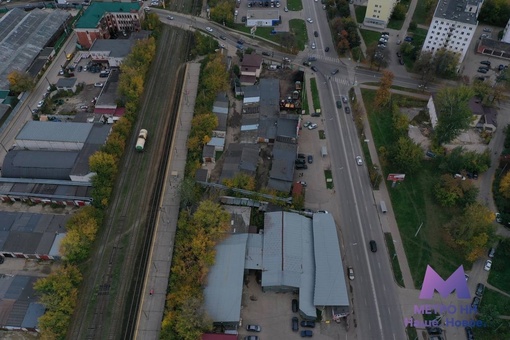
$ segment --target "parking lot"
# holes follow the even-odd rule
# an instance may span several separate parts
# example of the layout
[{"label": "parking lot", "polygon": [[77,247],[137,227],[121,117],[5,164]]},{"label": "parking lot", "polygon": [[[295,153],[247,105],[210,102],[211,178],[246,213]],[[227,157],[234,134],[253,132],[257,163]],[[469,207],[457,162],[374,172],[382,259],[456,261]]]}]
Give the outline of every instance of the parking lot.
[{"label": "parking lot", "polygon": [[[298,295],[290,292],[286,293],[262,292],[260,284],[256,282],[255,275],[249,275],[245,283],[243,293],[241,318],[242,316],[242,327],[239,328],[239,334],[243,337],[247,335],[255,335],[259,336],[260,340],[301,338],[300,331],[305,330],[312,330],[314,339],[335,339],[342,333],[345,338],[344,325],[333,323],[324,324],[316,323],[315,328],[304,328],[300,327],[298,332],[292,332],[292,317],[299,317],[300,322],[302,320],[297,313],[292,313],[292,299],[298,299]],[[261,333],[250,332],[246,331],[246,326],[250,324],[255,324],[261,327]],[[333,337],[332,331],[337,334]]]}]

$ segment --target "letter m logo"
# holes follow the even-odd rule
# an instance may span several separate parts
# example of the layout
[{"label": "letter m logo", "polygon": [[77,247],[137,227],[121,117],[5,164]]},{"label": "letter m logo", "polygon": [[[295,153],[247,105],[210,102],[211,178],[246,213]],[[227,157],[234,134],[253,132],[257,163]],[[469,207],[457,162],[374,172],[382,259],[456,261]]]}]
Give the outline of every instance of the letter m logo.
[{"label": "letter m logo", "polygon": [[428,265],[426,271],[424,280],[419,298],[422,299],[433,299],[434,290],[438,291],[441,297],[445,298],[455,290],[459,299],[470,299],[470,295],[466,280],[465,279],[463,267],[462,265],[445,281],[437,274],[433,268]]}]

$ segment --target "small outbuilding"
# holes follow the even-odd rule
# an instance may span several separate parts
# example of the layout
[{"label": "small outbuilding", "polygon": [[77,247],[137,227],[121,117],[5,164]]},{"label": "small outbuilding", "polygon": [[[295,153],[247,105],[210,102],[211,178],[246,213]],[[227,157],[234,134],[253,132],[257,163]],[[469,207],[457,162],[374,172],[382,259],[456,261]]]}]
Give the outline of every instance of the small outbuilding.
[{"label": "small outbuilding", "polygon": [[56,86],[57,90],[60,90],[71,91],[74,93],[76,92],[77,78],[61,78],[57,81]]}]

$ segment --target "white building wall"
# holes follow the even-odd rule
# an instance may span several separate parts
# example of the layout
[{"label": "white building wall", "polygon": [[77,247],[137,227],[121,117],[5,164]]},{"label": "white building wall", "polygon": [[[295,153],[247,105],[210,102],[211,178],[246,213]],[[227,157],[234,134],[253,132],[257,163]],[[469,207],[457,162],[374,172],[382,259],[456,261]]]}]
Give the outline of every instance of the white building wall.
[{"label": "white building wall", "polygon": [[509,20],[504,30],[502,39],[501,39],[503,42],[510,43],[510,17]]},{"label": "white building wall", "polygon": [[424,43],[421,51],[430,51],[434,53],[441,48],[445,48],[448,50],[459,54],[460,58],[459,62],[463,61],[472,39],[476,31],[477,25],[477,21],[472,24],[434,17],[431,23]]},{"label": "white building wall", "polygon": [[385,28],[393,11],[394,6],[398,2],[395,0],[368,0],[366,13],[365,18],[363,24],[366,26],[381,28]]},{"label": "white building wall", "polygon": [[260,19],[255,18],[251,19],[248,19],[245,26],[250,27],[256,26],[261,27],[271,27],[273,22],[273,20],[278,20],[278,18],[274,19]]},{"label": "white building wall", "polygon": [[17,147],[29,150],[44,150],[67,151],[80,151],[83,147],[83,143],[77,142],[63,142],[49,141],[27,140],[16,140],[15,144]]}]

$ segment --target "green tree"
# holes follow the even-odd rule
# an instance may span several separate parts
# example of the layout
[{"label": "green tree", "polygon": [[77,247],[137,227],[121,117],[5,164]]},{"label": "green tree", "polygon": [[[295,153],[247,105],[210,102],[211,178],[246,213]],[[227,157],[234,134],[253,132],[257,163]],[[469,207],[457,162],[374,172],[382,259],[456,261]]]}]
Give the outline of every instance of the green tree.
[{"label": "green tree", "polygon": [[375,103],[375,107],[385,106],[389,104],[391,99],[391,88],[394,76],[394,74],[390,71],[385,70],[382,75],[379,88],[376,92]]},{"label": "green tree", "polygon": [[468,87],[461,86],[455,88],[449,87],[443,88],[439,90],[435,98],[435,105],[438,116],[438,122],[435,131],[435,137],[439,145],[440,144],[444,144],[449,142],[456,138],[461,132],[469,127],[472,120],[472,114],[468,104],[469,99],[473,96],[473,90]]},{"label": "green tree", "polygon": [[438,50],[437,50],[434,56],[434,60],[435,72],[436,75],[445,78],[455,78],[457,75],[457,71],[459,64],[459,54],[443,48]]},{"label": "green tree", "polygon": [[510,3],[506,0],[488,0],[484,1],[478,17],[477,19],[486,24],[492,25],[500,27],[505,27],[510,17]]},{"label": "green tree", "polygon": [[156,36],[156,37],[160,35],[162,29],[162,25],[163,25],[159,18],[159,15],[155,13],[146,13],[145,18],[145,19],[142,23],[142,29],[152,31],[152,34]]},{"label": "green tree", "polygon": [[423,152],[420,146],[407,137],[400,137],[397,142],[392,148],[391,157],[391,162],[398,172],[399,171],[408,174],[416,173],[421,166],[421,161],[423,156]]},{"label": "green tree", "polygon": [[33,78],[27,73],[23,73],[19,71],[15,70],[11,72],[7,76],[10,86],[10,90],[16,93],[26,92],[32,90],[35,86],[35,82]]},{"label": "green tree", "polygon": [[438,182],[434,187],[434,196],[441,206],[450,206],[459,205],[463,207],[475,203],[478,192],[478,189],[469,181],[464,181],[460,178],[456,178],[448,174],[442,174]]},{"label": "green tree", "polygon": [[419,57],[416,61],[414,65],[414,71],[421,75],[421,79],[425,85],[434,80],[435,71],[434,68],[434,57],[431,51],[422,51]]},{"label": "green tree", "polygon": [[211,8],[210,13],[211,20],[215,21],[221,25],[224,25],[228,27],[234,27],[234,18],[235,2],[231,1],[220,1],[217,5]]},{"label": "green tree", "polygon": [[190,207],[197,205],[200,199],[200,188],[192,178],[193,177],[186,177],[180,184],[179,189],[180,205],[182,209]]},{"label": "green tree", "polygon": [[502,178],[500,182],[499,191],[502,196],[507,199],[510,199],[510,171],[508,171]]},{"label": "green tree", "polygon": [[224,179],[223,183],[230,188],[237,188],[252,191],[256,190],[255,189],[255,178],[244,173],[240,172],[233,177],[234,178]]},{"label": "green tree", "polygon": [[113,155],[107,153],[105,152],[99,151],[90,156],[89,161],[90,170],[93,172],[96,172],[97,175],[106,179],[106,180],[113,181],[117,174],[117,164],[115,159]]},{"label": "green tree", "polygon": [[400,3],[397,3],[394,7],[393,11],[391,15],[391,20],[404,20],[407,13],[407,8],[404,4]]}]

